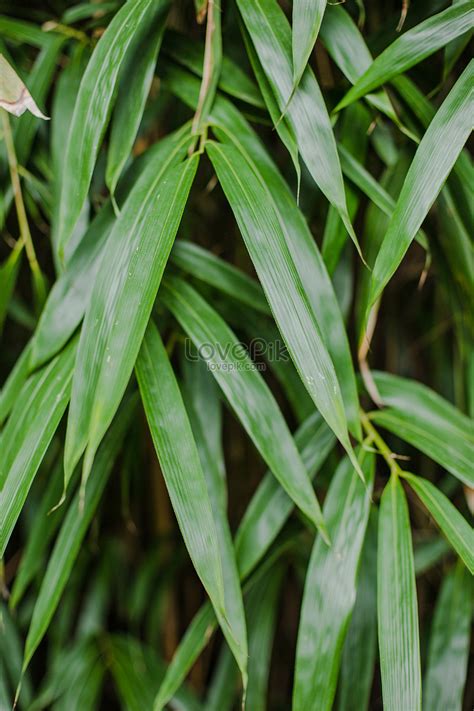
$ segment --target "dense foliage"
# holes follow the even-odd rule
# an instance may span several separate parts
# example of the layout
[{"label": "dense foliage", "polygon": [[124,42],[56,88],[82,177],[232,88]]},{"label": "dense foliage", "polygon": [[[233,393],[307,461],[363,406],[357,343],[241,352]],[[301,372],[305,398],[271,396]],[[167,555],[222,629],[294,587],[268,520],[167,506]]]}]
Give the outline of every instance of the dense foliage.
[{"label": "dense foliage", "polygon": [[473,168],[466,144],[472,127],[474,61],[468,59],[474,12],[471,0],[348,1],[342,4],[313,0],[119,0],[88,2],[0,2],[0,338],[0,584],[0,709],[27,709],[171,709],[337,711],[459,711],[473,708],[474,688],[468,672],[473,608],[474,538],[470,511],[474,489]]}]

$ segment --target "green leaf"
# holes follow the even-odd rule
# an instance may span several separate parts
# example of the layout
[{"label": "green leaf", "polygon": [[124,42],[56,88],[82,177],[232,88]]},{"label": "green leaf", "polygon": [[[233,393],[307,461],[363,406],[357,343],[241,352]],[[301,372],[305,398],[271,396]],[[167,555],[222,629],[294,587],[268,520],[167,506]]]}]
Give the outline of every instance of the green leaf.
[{"label": "green leaf", "polygon": [[293,93],[293,74],[291,52],[291,30],[281,9],[275,0],[237,0],[238,7],[279,106],[280,112],[285,114],[295,134],[299,150],[313,178],[325,196],[338,211],[350,235],[358,248],[358,242],[348,216],[343,182],[336,145],[325,103],[313,73],[308,66],[304,72],[298,87]]},{"label": "green leaf", "polygon": [[270,309],[261,288],[257,282],[235,267],[215,255],[211,252],[195,244],[181,240],[176,240],[171,253],[171,260],[173,264],[187,272],[196,278],[266,315],[270,315]]},{"label": "green leaf", "polygon": [[337,111],[341,109],[387,82],[392,78],[404,72],[453,40],[472,29],[474,18],[474,3],[470,0],[451,6],[442,12],[425,20],[399,37],[376,58],[335,109]]},{"label": "green leaf", "polygon": [[161,711],[168,702],[175,694],[183,682],[190,669],[207,643],[216,625],[216,620],[212,606],[205,603],[199,610],[187,628],[168,668],[164,679],[156,695],[152,711]]},{"label": "green leaf", "polygon": [[314,47],[320,28],[323,17],[326,7],[326,0],[294,0],[293,4],[292,19],[292,46],[293,68],[293,80],[294,88],[298,86]]},{"label": "green leaf", "polygon": [[426,671],[423,688],[423,708],[427,711],[444,711],[448,709],[455,711],[462,711],[464,690],[467,679],[472,615],[473,611],[472,596],[473,591],[472,578],[462,564],[458,564],[455,569],[443,581],[436,605],[432,622]]},{"label": "green leaf", "polygon": [[170,309],[207,363],[233,410],[272,472],[296,504],[319,529],[325,530],[321,512],[307,473],[281,412],[271,392],[247,353],[234,334],[213,308],[208,304],[185,282],[177,278],[166,278],[160,293],[161,300]]},{"label": "green leaf", "polygon": [[45,634],[60,600],[85,536],[96,510],[112,470],[115,459],[122,445],[124,436],[136,409],[136,398],[132,397],[125,403],[98,451],[91,478],[82,504],[80,507],[80,491],[72,500],[51,554],[34,609],[25,645],[23,671],[26,669],[34,653]]},{"label": "green leaf", "polygon": [[209,495],[210,488],[204,475],[190,424],[172,368],[156,327],[151,322],[144,338],[136,366],[136,372],[142,398],[155,447],[178,523],[194,566],[212,602],[222,628],[241,670],[245,686],[246,680],[247,648],[245,621],[236,565],[232,562],[233,554],[229,530],[224,524],[219,501]]},{"label": "green leaf", "polygon": [[[88,305],[96,276],[99,270],[107,239],[115,220],[115,215],[110,201],[108,201],[94,219],[67,263],[66,267],[54,284],[43,310],[33,338],[32,367],[37,367],[47,361],[66,343],[80,323]],[[162,176],[170,166],[176,165],[185,152],[182,144],[184,136],[189,133],[189,124],[179,129],[155,144],[133,163],[118,184],[115,199],[121,205],[129,195],[131,190],[138,179],[148,184]]]},{"label": "green leaf", "polygon": [[30,341],[25,347],[17,360],[0,392],[0,426],[2,425],[10,413],[21,391],[30,371],[30,360],[32,343]]},{"label": "green leaf", "polygon": [[377,633],[377,593],[376,589],[377,571],[377,518],[375,509],[371,510],[360,562],[360,569],[358,574],[356,599],[343,647],[338,697],[339,695],[338,711],[351,711],[355,708],[359,711],[366,711],[369,707],[370,695],[372,687],[376,657]]},{"label": "green leaf", "polygon": [[[347,424],[340,387],[333,364],[321,335],[321,329],[315,317],[315,313],[304,286],[310,281],[307,271],[303,281],[297,268],[302,269],[306,254],[301,254],[297,265],[290,249],[291,239],[282,222],[279,214],[267,198],[268,189],[253,171],[241,153],[232,146],[208,143],[207,150],[234,213],[242,235],[289,352],[306,387],[317,407],[350,455],[354,455],[347,433]],[[319,301],[321,293],[313,287],[313,299]]]},{"label": "green leaf", "polygon": [[276,565],[249,593],[246,600],[246,608],[249,630],[249,680],[245,703],[245,711],[264,711],[267,707],[267,690],[273,640],[276,630],[278,600],[281,588],[284,571],[284,567]]},{"label": "green leaf", "polygon": [[[282,529],[294,507],[293,502],[269,471],[264,477],[249,503],[235,536],[235,547],[238,565],[241,578],[246,578],[264,556]],[[306,469],[313,478],[321,467],[330,451],[334,446],[335,438],[319,413],[315,411],[300,427],[295,435],[295,441]]]},{"label": "green leaf", "polygon": [[153,78],[157,58],[163,36],[170,0],[155,0],[149,12],[135,33],[122,69],[116,103],[111,123],[110,140],[108,148],[105,179],[110,192],[114,194],[119,177],[130,154],[137,134]]},{"label": "green leaf", "polygon": [[443,185],[471,131],[472,125],[470,88],[474,77],[474,60],[472,60],[450,92],[425,133],[410,167],[373,269],[370,299],[370,305],[374,304],[400,263]]},{"label": "green leaf", "polygon": [[[325,345],[332,359],[340,386],[349,428],[358,440],[361,436],[355,379],[350,351],[342,317],[334,290],[320,253],[306,222],[281,174],[244,118],[227,102],[217,101],[210,120],[216,123],[214,129],[221,141],[235,145],[241,155],[239,162],[246,161],[260,181],[261,188],[265,191],[265,206],[276,211],[287,246],[304,288],[316,322],[315,328],[319,327]],[[246,238],[246,230],[241,230],[262,284],[265,288],[263,267],[257,268],[258,251],[249,249],[254,242]],[[282,309],[274,300],[269,302],[276,317]],[[273,247],[268,258],[276,251],[276,239],[272,239]],[[279,288],[272,292],[273,296],[278,295]],[[278,326],[282,329],[282,323],[277,319]],[[302,379],[308,389],[307,380]]]},{"label": "green leaf", "polygon": [[23,243],[18,241],[8,257],[0,266],[0,284],[3,286],[0,294],[0,337],[2,332],[4,323],[6,318],[10,301],[13,294],[18,276],[23,248]]},{"label": "green leaf", "polygon": [[[130,636],[122,635],[114,635],[106,638],[104,645],[108,664],[125,708],[130,711],[141,711],[152,708],[154,699],[157,689],[165,671],[165,666],[163,662],[151,647]],[[171,702],[171,706],[182,711],[197,711],[202,707],[187,689],[183,688],[176,692]]]},{"label": "green leaf", "polygon": [[[58,236],[61,189],[64,172],[67,168],[65,146],[67,145],[68,135],[81,80],[90,57],[90,54],[84,44],[78,43],[71,50],[66,67],[60,72],[53,97],[51,117],[51,143],[53,212],[52,210],[51,238],[54,248],[55,265],[60,273],[60,261],[58,253]],[[64,257],[67,263],[69,255],[67,249]]]},{"label": "green leaf", "polygon": [[[373,63],[373,59],[361,33],[349,14],[343,8],[332,4],[328,4],[320,32],[320,37],[332,59],[349,81],[354,85]],[[387,115],[393,121],[398,124],[398,119],[388,96],[383,90],[374,94],[367,95],[367,100],[373,107]]]},{"label": "green leaf", "polygon": [[5,549],[35,476],[68,403],[71,389],[71,383],[77,342],[72,342],[46,366],[29,377],[24,384],[19,394],[12,412],[0,438],[0,447],[2,454],[0,477],[0,559],[4,555]]},{"label": "green leaf", "polygon": [[403,476],[429,511],[452,546],[466,565],[472,575],[474,575],[474,531],[467,521],[440,490],[430,482],[420,477],[404,472]]},{"label": "green leaf", "polygon": [[58,233],[58,242],[60,254],[64,254],[64,249],[70,237],[87,196],[97,156],[110,115],[122,67],[135,33],[144,21],[154,4],[152,0],[128,0],[115,15],[95,48],[83,77],[78,94],[70,127],[65,160],[66,169],[63,174]]},{"label": "green leaf", "polygon": [[[65,485],[86,448],[83,469],[83,484],[85,485],[95,452],[113,417],[123,395],[134,365],[165,267],[183,213],[200,157],[196,154],[176,167],[170,167],[151,176],[146,173],[136,184],[125,204],[120,217],[109,235],[91,295],[79,341],[77,364],[74,375],[65,446]],[[189,144],[189,135],[185,135],[175,153],[185,152]]]},{"label": "green leaf", "polygon": [[332,543],[329,548],[318,536],[313,547],[306,575],[298,635],[293,693],[293,710],[312,708],[316,699],[318,710],[331,710],[334,700],[343,644],[353,606],[356,598],[356,577],[369,514],[374,472],[374,456],[361,450],[359,456],[367,484],[362,484],[348,457],[342,461],[333,477],[324,505],[324,513]]},{"label": "green leaf", "polygon": [[9,601],[10,608],[16,608],[26,589],[44,562],[44,554],[63,519],[64,507],[60,507],[53,511],[52,510],[60,499],[63,485],[63,473],[62,462],[60,458],[53,469],[39,503],[35,510],[35,516],[22,554]]},{"label": "green leaf", "polygon": [[417,448],[444,467],[468,486],[474,486],[472,463],[474,455],[474,435],[469,418],[430,389],[415,381],[384,373],[372,371],[373,378],[382,400],[388,406],[370,414],[373,422],[387,429]]},{"label": "green leaf", "polygon": [[421,676],[419,643],[418,614],[412,544],[407,502],[401,483],[396,475],[392,475],[382,494],[379,516],[377,578],[378,637],[384,708],[388,711],[399,711],[406,708],[412,711],[421,711]]}]

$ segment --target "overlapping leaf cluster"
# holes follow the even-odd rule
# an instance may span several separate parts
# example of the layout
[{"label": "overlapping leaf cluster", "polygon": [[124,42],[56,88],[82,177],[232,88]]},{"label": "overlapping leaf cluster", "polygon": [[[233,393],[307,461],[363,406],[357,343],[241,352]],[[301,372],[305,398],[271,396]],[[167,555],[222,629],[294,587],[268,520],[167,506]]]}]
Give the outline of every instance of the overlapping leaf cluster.
[{"label": "overlapping leaf cluster", "polygon": [[[54,16],[44,7],[30,19],[22,6],[0,17],[2,143],[0,147],[2,262],[0,269],[0,322],[4,379],[0,400],[0,536],[2,606],[0,707],[9,709],[16,692],[19,708],[104,708],[119,701],[123,709],[232,709],[241,701],[246,709],[369,709],[381,694],[386,710],[462,709],[469,657],[474,543],[469,511],[474,489],[473,167],[466,145],[472,126],[474,64],[467,49],[474,22],[473,1],[415,3],[384,19],[374,3],[293,0],[292,8],[275,0],[196,1],[195,7],[170,0],[116,0],[73,4],[57,2]],[[179,590],[191,590],[193,618]],[[295,649],[288,674],[288,634]],[[241,345],[254,339],[258,353]]]}]

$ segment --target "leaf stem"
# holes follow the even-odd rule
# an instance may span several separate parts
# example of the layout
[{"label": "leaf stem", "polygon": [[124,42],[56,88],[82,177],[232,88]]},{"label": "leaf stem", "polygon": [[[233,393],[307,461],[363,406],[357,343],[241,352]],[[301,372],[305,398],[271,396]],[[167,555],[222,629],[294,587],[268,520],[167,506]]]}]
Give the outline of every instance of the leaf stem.
[{"label": "leaf stem", "polygon": [[7,153],[11,180],[14,194],[14,198],[20,232],[20,239],[24,245],[31,270],[33,274],[39,275],[41,272],[34,248],[23,199],[21,187],[17,160],[11,128],[9,118],[7,113],[4,109],[0,109],[2,119],[3,131]]},{"label": "leaf stem", "polygon": [[373,425],[368,416],[365,412],[361,410],[360,415],[362,425],[365,431],[377,448],[379,452],[385,460],[389,468],[391,473],[398,476],[404,474],[394,458],[394,454],[390,449],[379,433]]}]

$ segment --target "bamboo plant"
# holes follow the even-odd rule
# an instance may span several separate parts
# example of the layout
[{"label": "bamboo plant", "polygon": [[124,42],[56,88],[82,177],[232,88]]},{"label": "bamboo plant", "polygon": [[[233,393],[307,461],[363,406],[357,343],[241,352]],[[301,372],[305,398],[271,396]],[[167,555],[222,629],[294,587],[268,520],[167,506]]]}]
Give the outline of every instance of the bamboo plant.
[{"label": "bamboo plant", "polygon": [[0,339],[0,641],[0,709],[228,710],[453,711],[473,708],[474,688],[468,681],[473,609],[474,353],[473,168],[467,145],[472,123],[474,63],[468,55],[474,20],[473,0],[406,2],[287,0],[128,0],[33,3],[0,2]]}]

